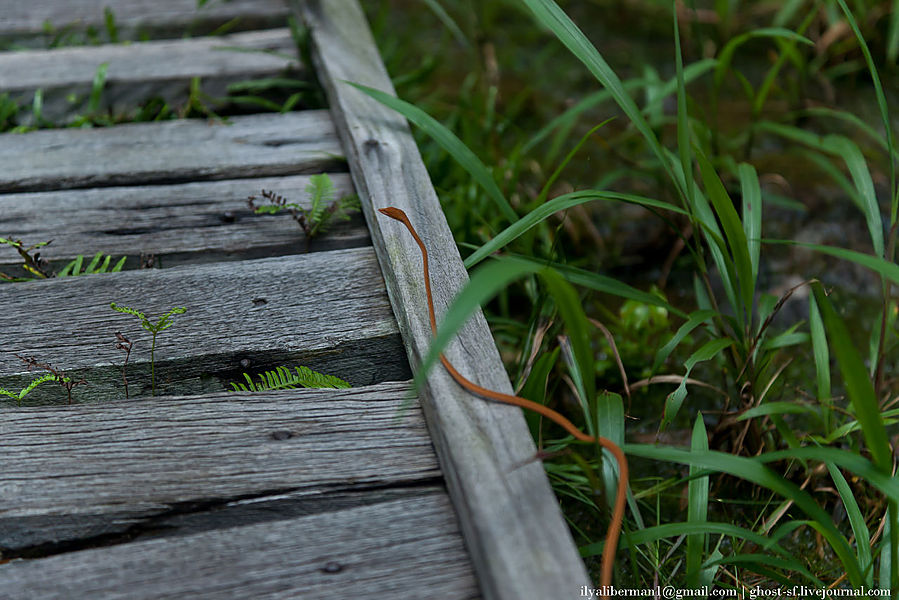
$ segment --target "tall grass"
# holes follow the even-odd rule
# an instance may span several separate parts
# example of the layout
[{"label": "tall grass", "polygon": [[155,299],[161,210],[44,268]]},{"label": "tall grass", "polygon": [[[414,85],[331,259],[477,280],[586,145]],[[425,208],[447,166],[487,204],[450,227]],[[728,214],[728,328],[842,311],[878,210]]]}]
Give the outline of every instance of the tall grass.
[{"label": "tall grass", "polygon": [[[875,12],[836,2],[789,2],[754,27],[735,3],[715,3],[714,27],[704,29],[691,19],[699,14],[668,4],[674,77],[666,83],[652,66],[624,80],[595,45],[553,0],[523,0],[508,4],[526,12],[582,64],[598,86],[559,115],[514,136],[503,128],[496,80],[480,89],[469,82],[462,100],[444,123],[412,103],[362,89],[407,117],[429,138],[424,152],[435,172],[453,174],[436,182],[451,222],[467,250],[472,279],[441,319],[440,332],[422,368],[428,368],[477,306],[488,304],[499,341],[518,351],[510,371],[525,397],[565,409],[589,432],[625,442],[637,390],[666,389],[654,424],[656,441],[688,431],[684,446],[629,442],[624,448],[643,473],[631,481],[629,532],[624,537],[618,584],[631,587],[654,583],[741,588],[762,582],[899,589],[897,509],[899,496],[889,429],[897,423],[892,365],[897,347],[895,285],[899,284],[899,268],[894,262],[897,225],[896,153],[877,56],[895,57],[897,18],[890,18],[885,45],[871,52]],[[866,225],[869,249],[803,243],[804,249],[864,268],[882,282],[879,315],[845,315],[827,272],[809,272],[778,296],[765,293],[769,256],[799,242],[766,239],[767,212],[803,205],[769,192],[764,151],[803,146],[802,157],[831,178]],[[565,216],[600,204],[641,206],[672,227],[678,273],[692,293],[676,300],[585,266],[582,257],[563,253]],[[551,457],[545,464],[587,558],[600,554],[603,544],[594,532],[608,513],[600,491],[612,488],[616,477],[600,453],[584,449],[538,420],[530,419],[533,434]],[[845,110],[802,106],[804,91],[787,84],[798,73],[841,83],[849,72],[830,65],[822,25],[847,27],[838,55],[859,57],[856,83],[870,82],[880,124],[872,124]],[[573,185],[582,189],[554,194],[555,183],[572,178],[578,159],[595,152],[617,155],[624,167]],[[721,106],[733,101],[733,81],[749,116],[735,135],[722,135]],[[454,39],[468,38],[461,14],[472,17],[473,6],[455,12],[429,2]],[[762,73],[744,74],[744,50],[766,43],[772,59]],[[688,64],[684,35],[691,46],[713,40],[716,52]],[[807,320],[793,318],[785,305],[808,302]],[[721,503],[730,492],[749,499],[738,511]],[[600,123],[584,125],[584,116],[605,110]],[[878,181],[888,181],[889,200],[878,198]],[[528,301],[528,310],[512,310],[511,297]],[[859,329],[872,331],[871,341],[859,348]],[[632,318],[636,308],[657,315],[654,320]],[[605,370],[602,354],[611,354],[619,367]],[[495,152],[503,135],[515,139],[509,148]],[[850,135],[830,127],[844,122],[854,126]],[[446,154],[456,160],[460,171],[445,167]],[[485,99],[484,114],[474,111],[478,99]],[[798,110],[784,111],[778,104],[785,100]],[[813,548],[802,547],[802,539],[818,540]],[[629,380],[628,371],[641,373],[639,381]],[[650,174],[653,185],[635,183]],[[601,135],[605,145],[589,143]],[[675,501],[682,489],[683,509]]]}]

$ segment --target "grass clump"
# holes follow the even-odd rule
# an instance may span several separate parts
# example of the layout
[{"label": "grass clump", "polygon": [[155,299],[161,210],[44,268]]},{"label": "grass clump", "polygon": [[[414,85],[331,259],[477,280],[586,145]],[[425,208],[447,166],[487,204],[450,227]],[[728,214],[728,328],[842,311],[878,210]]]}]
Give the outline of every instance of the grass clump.
[{"label": "grass clump", "polygon": [[[407,65],[417,53],[397,52],[407,69],[396,86],[408,103],[366,88],[361,90],[405,115],[417,128],[422,150],[468,268],[479,267],[446,313],[426,368],[478,305],[484,305],[516,387],[524,397],[562,409],[589,433],[619,442],[636,465],[629,515],[616,585],[719,586],[744,590],[763,583],[876,587],[899,591],[899,497],[893,473],[897,391],[897,212],[896,152],[884,77],[895,78],[883,61],[899,43],[899,20],[890,20],[885,47],[869,5],[797,2],[756,12],[723,2],[708,11],[638,2],[628,10],[652,13],[654,37],[671,41],[662,64],[621,60],[626,77],[553,0],[521,0],[510,13],[489,2],[476,7],[448,1],[441,22],[453,21],[442,41],[477,67],[463,73],[464,83],[428,89],[424,82],[438,68],[420,58],[420,72]],[[574,443],[544,422],[528,420],[587,561],[602,551],[601,534],[616,476],[599,450]],[[518,38],[541,43],[545,60],[565,67],[567,76],[584,67],[600,89],[576,88],[566,106],[553,103],[551,70],[516,87],[514,61],[497,59],[499,32],[528,28],[522,15],[530,16],[561,43],[549,46],[535,30]],[[616,263],[614,230],[602,221],[635,208],[659,219],[666,247],[652,251],[648,276]],[[783,285],[771,273],[787,249],[847,262],[876,284],[866,312],[844,306],[849,295],[830,268],[816,268]],[[793,240],[783,222],[814,216],[823,207],[862,227],[863,240],[846,247]],[[835,106],[815,89],[813,81],[825,90],[852,83],[873,97],[872,122]],[[800,193],[809,180],[789,180],[809,165],[832,181],[847,209],[836,212]],[[790,152],[803,168],[780,171]],[[759,61],[745,50],[762,47],[771,60]],[[463,49],[458,36],[479,41]],[[634,235],[646,237],[647,218]],[[463,91],[448,100],[446,89]],[[386,41],[386,56],[398,43]]]}]

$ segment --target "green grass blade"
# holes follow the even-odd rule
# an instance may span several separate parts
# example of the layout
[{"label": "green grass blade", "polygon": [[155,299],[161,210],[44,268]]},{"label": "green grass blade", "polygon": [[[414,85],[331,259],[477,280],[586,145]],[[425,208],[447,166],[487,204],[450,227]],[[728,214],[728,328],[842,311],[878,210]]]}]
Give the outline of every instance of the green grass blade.
[{"label": "green grass blade", "polygon": [[899,205],[899,191],[896,184],[896,162],[892,160],[895,144],[887,102],[878,72],[867,44],[852,13],[849,9],[844,0],[837,0],[840,7],[857,40],[863,55],[874,85],[875,95],[879,110],[882,123],[886,133],[890,170],[891,194],[891,224],[896,222]]},{"label": "green grass blade", "polygon": [[862,208],[868,227],[875,253],[879,256],[884,256],[883,225],[871,175],[864,157],[856,144],[844,136],[828,135],[824,140],[827,147],[834,153],[842,157],[848,168],[859,195],[863,203]]},{"label": "green grass blade", "polygon": [[742,309],[748,322],[753,302],[755,283],[749,249],[743,226],[730,198],[716,172],[711,164],[702,153],[697,153],[697,158],[707,194],[712,203],[723,228],[729,248],[733,257],[735,272],[730,274],[731,281],[739,286]]},{"label": "green grass blade", "polygon": [[[700,476],[702,469],[692,464],[689,468],[690,480],[688,484],[688,523],[703,523],[707,521],[709,490],[709,475]],[[707,546],[707,534],[701,533],[687,536],[686,567],[687,587],[699,587],[703,559]],[[708,451],[708,438],[701,413],[695,419],[692,435],[691,450],[699,452]]]},{"label": "green grass blade", "polygon": [[461,45],[467,48],[472,47],[467,38],[458,25],[446,11],[440,3],[436,0],[421,0],[435,15],[447,29],[456,39]]},{"label": "green grass blade", "polygon": [[[831,396],[831,379],[829,350],[827,345],[825,327],[815,298],[812,294],[809,298],[809,323],[814,361],[816,370],[817,396],[818,400],[829,407]],[[826,430],[830,430],[830,415],[826,414],[825,421]]]},{"label": "green grass blade", "polygon": [[94,115],[100,111],[102,93],[105,86],[108,67],[108,63],[104,62],[99,65],[95,73],[89,98],[88,107],[88,113]]},{"label": "green grass blade", "polygon": [[651,372],[656,373],[658,369],[671,353],[683,340],[688,335],[701,324],[709,322],[714,318],[717,313],[713,310],[705,309],[690,314],[686,322],[682,325],[671,339],[659,349],[656,355]]},{"label": "green grass blade", "polygon": [[626,444],[623,449],[628,455],[666,462],[673,462],[686,465],[693,465],[718,472],[726,472],[771,490],[790,500],[813,520],[841,562],[853,587],[861,585],[863,580],[859,565],[846,539],[835,526],[831,518],[814,500],[809,494],[784,478],[755,459],[715,451],[697,452],[671,447],[635,444]]},{"label": "green grass blade", "polygon": [[870,549],[870,538],[867,525],[852,491],[846,479],[835,465],[828,463],[827,467],[845,509],[856,540],[857,555],[859,563],[865,577],[865,583],[868,588],[873,587],[873,562]]},{"label": "green grass blade", "polygon": [[420,128],[454,158],[474,179],[494,202],[508,221],[517,221],[517,215],[501,192],[489,170],[473,152],[452,132],[425,112],[413,105],[379,90],[350,82],[346,82],[369,96],[396,111]]},{"label": "green grass blade", "polygon": [[673,171],[665,151],[634,101],[628,94],[619,78],[597,50],[583,33],[570,19],[553,0],[522,0],[534,14],[539,23],[548,28],[588,69],[601,84],[606,89],[611,93],[612,97],[634,126],[639,131],[674,183],[682,194],[684,189]]},{"label": "green grass blade", "polygon": [[542,269],[539,274],[555,304],[558,311],[564,321],[566,332],[570,341],[576,364],[586,395],[583,401],[591,403],[596,395],[594,358],[590,340],[590,325],[583,308],[582,302],[573,286],[565,280],[562,276],[551,269]]},{"label": "green grass blade", "polygon": [[678,20],[676,3],[672,3],[672,7],[675,47],[677,92],[677,139],[680,162],[685,184],[684,190],[687,206],[692,208],[694,204],[694,193],[695,183],[694,178],[690,175],[693,171],[692,166],[692,145],[689,124],[689,116],[686,95],[686,85],[684,79],[684,72],[680,38],[680,29]]},{"label": "green grass blade", "polygon": [[465,259],[464,264],[469,269],[494,252],[507,245],[556,212],[589,202],[597,200],[619,201],[637,204],[647,207],[657,208],[683,214],[682,210],[672,204],[634,195],[594,190],[586,190],[564,194],[542,204],[498,234]]},{"label": "green grass blade", "polygon": [[731,339],[723,338],[708,341],[688,358],[684,365],[686,372],[679,386],[666,399],[664,410],[659,430],[664,430],[675,418],[687,394],[687,382],[693,369],[698,363],[707,361],[715,357],[722,351],[734,343]]},{"label": "green grass blade", "polygon": [[741,183],[742,201],[743,227],[752,268],[752,280],[757,280],[759,265],[761,242],[762,208],[762,198],[759,180],[754,167],[746,163],[741,163],[738,167],[738,175]]},{"label": "green grass blade", "polygon": [[845,260],[850,261],[868,268],[895,283],[899,283],[899,266],[895,263],[887,261],[879,257],[855,251],[837,247],[816,244],[800,243],[791,241],[773,240],[765,240],[766,243],[794,244],[804,247]]},{"label": "green grass blade", "polygon": [[94,255],[92,259],[84,270],[85,274],[95,273],[94,272],[103,256],[102,252],[98,252],[98,253]]},{"label": "green grass blade", "polygon": [[875,464],[886,472],[890,472],[892,461],[892,454],[873,385],[861,356],[854,346],[845,324],[837,314],[820,283],[813,283],[812,289],[826,327],[831,347],[837,359],[845,386],[856,416],[862,428],[862,432]]},{"label": "green grass blade", "polygon": [[[473,313],[482,305],[519,278],[537,273],[546,267],[542,265],[520,261],[496,260],[482,266],[473,273],[469,281],[456,296],[443,316],[437,314],[438,332],[427,354],[418,367],[415,377],[415,384],[419,388],[423,385],[429,371],[437,361],[439,356]],[[422,307],[426,299],[421,298]]]},{"label": "green grass blade", "polygon": [[[599,435],[619,445],[624,444],[625,432],[625,419],[623,398],[618,394],[604,391],[598,394],[595,404],[595,425],[594,430]],[[615,495],[619,479],[617,463],[612,454],[607,450],[603,449],[602,472],[607,503],[610,508],[614,507]]]},{"label": "green grass blade", "polygon": [[574,284],[619,297],[663,308],[683,318],[687,318],[686,314],[671,305],[657,295],[642,291],[610,277],[561,263],[540,260],[525,256],[513,254],[503,256],[501,260],[526,263],[538,268],[546,267],[554,269],[568,281]]}]

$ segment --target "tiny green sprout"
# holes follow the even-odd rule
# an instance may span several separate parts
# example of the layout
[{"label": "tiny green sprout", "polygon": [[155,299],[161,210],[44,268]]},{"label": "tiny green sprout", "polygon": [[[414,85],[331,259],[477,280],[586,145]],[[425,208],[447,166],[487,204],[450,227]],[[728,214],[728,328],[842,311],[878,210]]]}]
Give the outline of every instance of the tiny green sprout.
[{"label": "tiny green sprout", "polygon": [[151,353],[151,386],[152,390],[151,395],[155,396],[155,348],[157,335],[161,332],[173,325],[172,319],[174,315],[186,313],[186,307],[175,307],[160,317],[153,323],[144,313],[126,306],[121,306],[113,302],[109,304],[113,310],[138,317],[143,328],[152,334]]},{"label": "tiny green sprout", "polygon": [[57,380],[57,376],[51,373],[47,373],[33,380],[17,394],[2,388],[0,388],[0,396],[6,396],[10,398],[15,399],[18,405],[21,405],[21,401],[25,396],[39,385],[45,382]]}]

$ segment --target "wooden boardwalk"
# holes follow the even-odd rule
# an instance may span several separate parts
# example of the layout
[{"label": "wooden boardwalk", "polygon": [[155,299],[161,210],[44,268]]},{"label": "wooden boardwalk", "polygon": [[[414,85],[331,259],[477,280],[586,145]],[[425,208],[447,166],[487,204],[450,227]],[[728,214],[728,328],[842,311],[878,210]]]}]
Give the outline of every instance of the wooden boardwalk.
[{"label": "wooden boardwalk", "polygon": [[[146,42],[0,52],[0,91],[25,104],[42,89],[48,118],[63,119],[84,108],[69,96],[89,94],[97,66],[108,64],[103,106],[119,110],[153,94],[173,103],[184,101],[198,77],[216,95],[238,80],[315,75],[326,91],[330,109],[232,116],[227,120],[181,120],[0,135],[0,234],[32,243],[54,240],[41,254],[56,268],[80,255],[128,256],[123,272],[0,284],[0,387],[17,391],[35,376],[14,354],[36,357],[89,382],[74,389],[71,406],[59,385],[43,384],[22,402],[0,400],[0,600],[67,598],[465,598],[558,600],[577,597],[589,581],[557,506],[519,409],[472,398],[438,367],[415,398],[409,378],[431,341],[419,257],[402,225],[378,215],[376,209],[394,205],[407,212],[430,247],[435,303],[443,311],[467,276],[405,120],[344,83],[351,81],[393,92],[357,0],[209,2],[200,10],[195,0],[36,1],[8,3],[0,14],[0,38],[33,47],[46,42],[45,20],[102,27],[105,6],[113,9],[121,36]],[[308,245],[290,216],[252,216],[245,199],[267,188],[303,204],[310,174],[328,172],[339,194],[358,193],[364,211]],[[446,353],[452,362],[482,386],[506,392],[510,386],[485,321],[479,313]],[[353,388],[233,393],[227,383],[281,365],[301,365],[344,378]],[[158,316],[176,305],[188,308],[159,338],[155,356],[156,397],[151,395],[150,337],[132,316],[111,311],[110,301]],[[291,13],[311,29],[313,65],[302,63],[286,24]],[[116,330],[136,341],[128,366],[130,398],[125,399]],[[0,245],[0,272],[14,273],[22,261],[13,249]],[[234,28],[226,36],[181,38],[214,30],[227,22]]]}]

